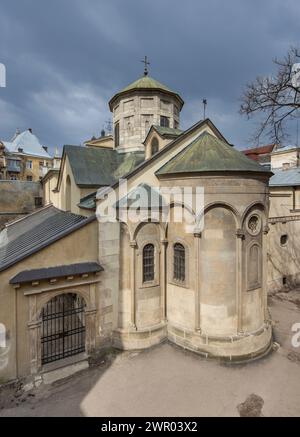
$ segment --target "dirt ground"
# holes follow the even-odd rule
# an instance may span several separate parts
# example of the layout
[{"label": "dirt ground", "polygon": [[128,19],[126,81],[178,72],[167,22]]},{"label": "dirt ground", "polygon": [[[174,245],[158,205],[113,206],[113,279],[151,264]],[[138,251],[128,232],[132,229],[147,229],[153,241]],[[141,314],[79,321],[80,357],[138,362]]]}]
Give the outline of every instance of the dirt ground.
[{"label": "dirt ground", "polygon": [[166,343],[145,352],[112,354],[99,366],[86,370],[67,379],[47,386],[44,385],[30,392],[4,393],[0,397],[0,416],[154,416],[300,416],[300,348],[294,348],[291,343],[292,333],[291,328],[294,323],[300,323],[300,289],[287,293],[283,293],[270,298],[270,308],[274,322],[274,340],[280,344],[280,348],[266,357],[251,363],[241,365],[226,365],[213,361],[207,361],[190,352],[186,352]]}]

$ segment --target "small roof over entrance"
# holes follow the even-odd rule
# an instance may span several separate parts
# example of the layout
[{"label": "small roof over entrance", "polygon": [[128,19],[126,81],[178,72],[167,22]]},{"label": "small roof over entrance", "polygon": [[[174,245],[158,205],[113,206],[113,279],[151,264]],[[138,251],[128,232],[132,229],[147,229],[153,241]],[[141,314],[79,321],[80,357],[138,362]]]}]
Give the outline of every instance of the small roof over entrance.
[{"label": "small roof over entrance", "polygon": [[17,284],[41,280],[45,280],[54,278],[72,276],[84,274],[89,273],[95,273],[100,272],[104,270],[102,266],[96,262],[87,262],[75,264],[58,266],[47,268],[42,268],[23,271],[19,273],[10,280],[10,284]]}]

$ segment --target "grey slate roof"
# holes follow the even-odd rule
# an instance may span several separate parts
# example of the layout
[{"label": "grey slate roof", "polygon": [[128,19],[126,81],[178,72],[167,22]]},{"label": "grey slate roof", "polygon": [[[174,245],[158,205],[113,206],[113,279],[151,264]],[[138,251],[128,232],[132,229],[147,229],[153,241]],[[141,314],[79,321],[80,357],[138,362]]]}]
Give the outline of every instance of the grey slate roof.
[{"label": "grey slate roof", "polygon": [[35,212],[21,219],[6,225],[6,226],[0,233],[0,271],[4,270],[34,253],[44,248],[63,237],[95,220],[95,216],[89,218],[67,212],[62,211],[50,205]]},{"label": "grey slate roof", "polygon": [[271,171],[275,174],[270,178],[269,183],[270,186],[300,186],[300,168],[290,168],[292,169],[282,170],[283,169],[277,170],[275,169]]},{"label": "grey slate roof", "polygon": [[64,153],[68,156],[76,184],[81,187],[96,187],[112,185],[122,174],[132,171],[144,158],[144,153],[137,153],[119,154],[116,150],[97,147],[86,147],[67,145],[64,148]]},{"label": "grey slate roof", "polygon": [[22,283],[48,279],[62,277],[66,277],[72,275],[80,275],[86,273],[94,273],[99,272],[104,270],[102,266],[96,262],[87,262],[83,263],[80,263],[68,265],[57,266],[48,268],[44,268],[28,270],[23,271],[19,273],[10,280],[10,284],[18,284]]}]

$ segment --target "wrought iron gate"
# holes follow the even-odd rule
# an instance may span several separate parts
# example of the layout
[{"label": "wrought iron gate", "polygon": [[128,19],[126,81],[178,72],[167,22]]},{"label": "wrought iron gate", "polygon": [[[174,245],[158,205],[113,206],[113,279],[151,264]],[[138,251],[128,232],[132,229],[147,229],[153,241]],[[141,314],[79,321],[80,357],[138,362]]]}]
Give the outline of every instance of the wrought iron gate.
[{"label": "wrought iron gate", "polygon": [[46,364],[58,360],[78,354],[85,351],[85,303],[83,299],[76,294],[70,293],[56,296],[45,305],[42,311],[42,321],[41,344],[42,352],[41,356],[42,360],[42,364]]}]

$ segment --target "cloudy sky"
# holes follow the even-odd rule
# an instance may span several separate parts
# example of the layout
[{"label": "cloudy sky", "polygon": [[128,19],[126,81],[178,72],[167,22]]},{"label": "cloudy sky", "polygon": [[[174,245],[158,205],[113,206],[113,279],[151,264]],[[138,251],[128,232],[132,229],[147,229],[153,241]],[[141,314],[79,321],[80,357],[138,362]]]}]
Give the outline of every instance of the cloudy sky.
[{"label": "cloudy sky", "polygon": [[282,57],[291,45],[300,45],[300,0],[150,0],[0,0],[0,63],[5,64],[7,72],[7,88],[0,88],[0,139],[9,140],[17,128],[24,129],[31,127],[43,143],[51,148],[65,144],[79,144],[93,135],[98,135],[110,116],[107,102],[113,94],[143,74],[143,66],[140,61],[147,54],[151,62],[150,75],[180,93],[185,102],[181,117],[181,127],[186,128],[203,117],[202,98],[208,98],[207,114],[227,138],[241,149],[251,145],[250,137],[255,128],[255,122],[248,121],[238,114],[240,95],[245,84],[259,75],[271,74],[273,70],[272,58]]}]

